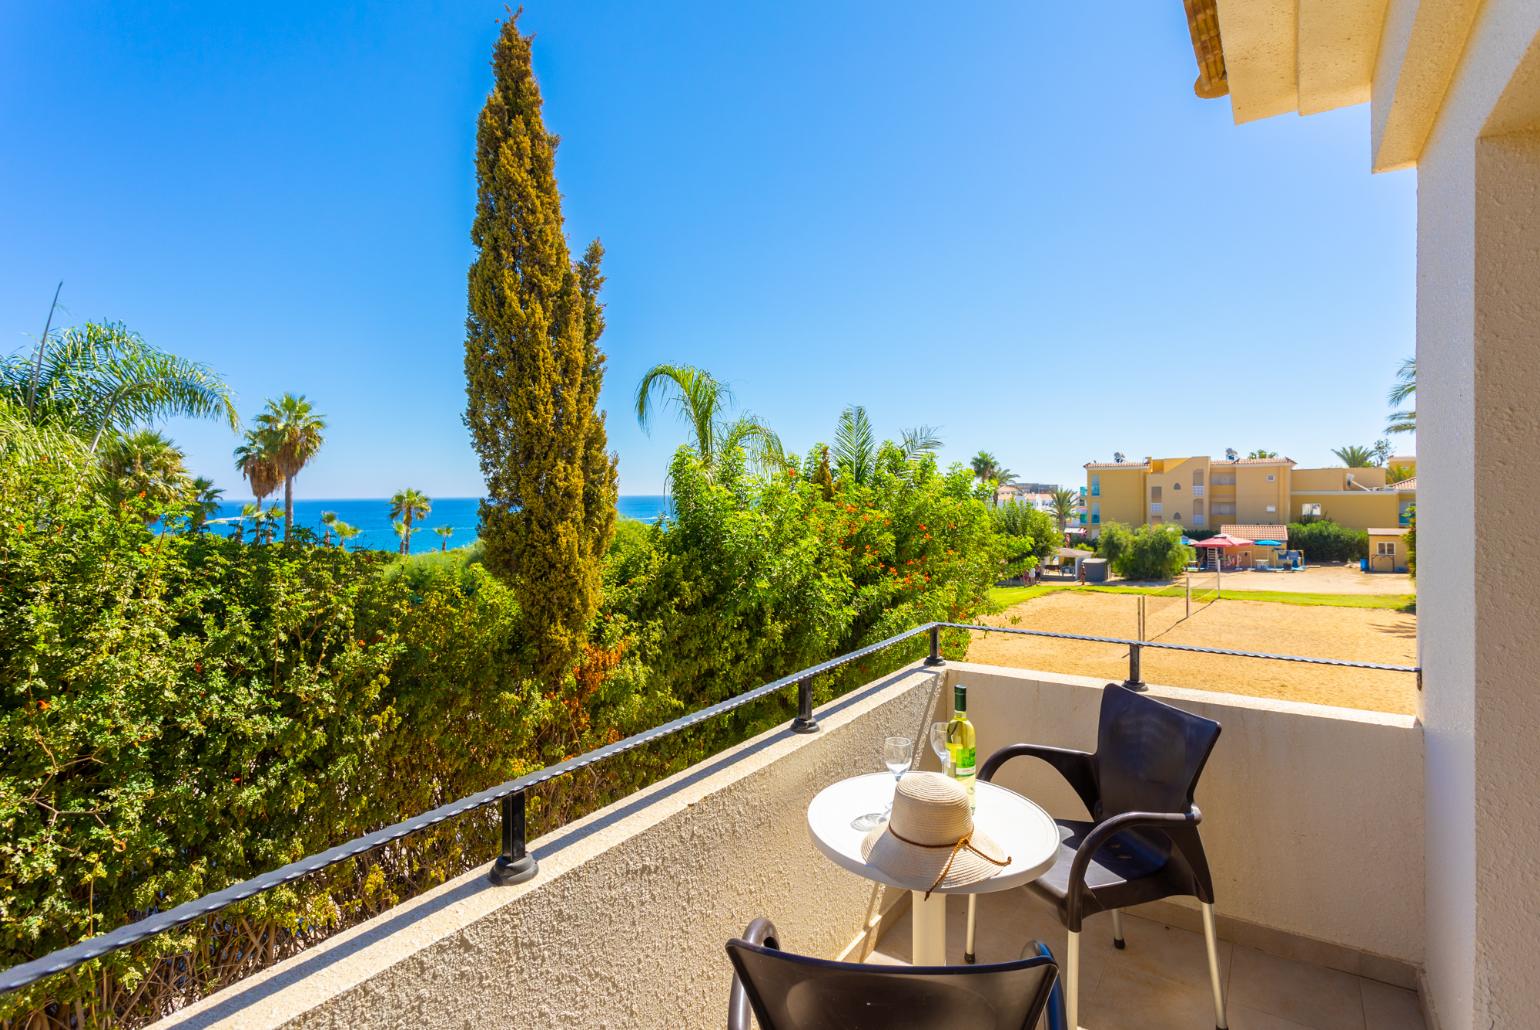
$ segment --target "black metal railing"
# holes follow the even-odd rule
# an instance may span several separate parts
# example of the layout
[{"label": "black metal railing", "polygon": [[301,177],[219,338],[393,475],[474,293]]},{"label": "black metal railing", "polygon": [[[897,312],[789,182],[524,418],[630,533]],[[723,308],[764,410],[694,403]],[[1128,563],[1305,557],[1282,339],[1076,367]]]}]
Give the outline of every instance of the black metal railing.
[{"label": "black metal railing", "polygon": [[1314,664],[1417,675],[1420,683],[1420,667],[1255,652],[1152,641],[949,622],[930,622],[797,672],[646,731],[498,785],[191,901],[0,972],[0,995],[187,924],[260,894],[496,802],[501,808],[502,850],[488,876],[497,885],[524,882],[538,873],[538,862],[526,849],[525,795],[532,788],[755,702],[795,684],[798,691],[798,713],[789,727],[793,732],[810,733],[819,730],[812,708],[813,679],[923,634],[929,637],[929,650],[923,666],[944,666],[940,645],[941,632],[946,629],[973,630],[1060,639],[1129,647],[1129,674],[1124,684],[1142,690],[1140,663],[1144,647],[1239,658]]}]

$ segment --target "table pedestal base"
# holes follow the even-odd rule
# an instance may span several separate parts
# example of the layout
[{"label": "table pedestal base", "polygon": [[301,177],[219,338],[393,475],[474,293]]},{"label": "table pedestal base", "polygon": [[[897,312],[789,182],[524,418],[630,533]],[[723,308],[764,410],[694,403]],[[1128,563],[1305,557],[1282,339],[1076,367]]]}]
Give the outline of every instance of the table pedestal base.
[{"label": "table pedestal base", "polygon": [[941,966],[946,964],[946,894],[932,893],[928,901],[923,891],[911,891],[912,964],[918,966]]}]

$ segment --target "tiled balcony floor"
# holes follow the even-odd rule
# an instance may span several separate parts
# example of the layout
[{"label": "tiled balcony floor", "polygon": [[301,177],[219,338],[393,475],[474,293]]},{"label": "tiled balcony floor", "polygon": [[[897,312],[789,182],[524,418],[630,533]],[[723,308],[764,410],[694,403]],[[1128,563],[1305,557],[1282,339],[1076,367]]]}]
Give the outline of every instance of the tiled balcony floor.
[{"label": "tiled balcony floor", "polygon": [[[1112,947],[1110,918],[1103,916],[1091,920],[1081,938],[1080,1025],[1088,1030],[1137,1027],[1141,1030],[1189,1030],[1214,1026],[1203,936],[1125,914],[1125,951]],[[1228,998],[1228,1020],[1231,1030],[1425,1030],[1415,993],[1347,973],[1279,958],[1220,939],[1220,961]],[[976,949],[981,962],[1017,959],[1027,939],[1045,940],[1062,963],[1067,935],[1049,908],[1022,889],[980,897]],[[885,931],[871,961],[909,961],[910,927],[907,912]],[[954,897],[948,900],[948,962],[961,963],[966,917],[966,898]]]}]

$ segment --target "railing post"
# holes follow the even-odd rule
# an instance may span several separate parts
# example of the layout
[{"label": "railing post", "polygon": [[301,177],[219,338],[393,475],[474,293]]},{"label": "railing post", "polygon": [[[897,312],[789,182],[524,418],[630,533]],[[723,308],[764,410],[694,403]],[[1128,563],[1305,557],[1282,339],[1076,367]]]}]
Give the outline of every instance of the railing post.
[{"label": "railing post", "polygon": [[1142,648],[1140,643],[1130,643],[1129,658],[1129,676],[1123,685],[1136,691],[1146,689],[1141,677],[1141,656]]},{"label": "railing post", "polygon": [[924,666],[940,666],[945,664],[940,652],[940,626],[932,626],[929,630],[929,655],[924,661]]},{"label": "railing post", "polygon": [[534,876],[538,869],[538,863],[526,850],[525,794],[522,790],[501,799],[502,852],[495,861],[489,874],[491,882],[498,885],[511,885],[526,881]]},{"label": "railing post", "polygon": [[813,733],[818,731],[819,727],[817,722],[812,713],[812,677],[805,677],[798,682],[798,713],[791,726],[792,731],[798,733]]}]

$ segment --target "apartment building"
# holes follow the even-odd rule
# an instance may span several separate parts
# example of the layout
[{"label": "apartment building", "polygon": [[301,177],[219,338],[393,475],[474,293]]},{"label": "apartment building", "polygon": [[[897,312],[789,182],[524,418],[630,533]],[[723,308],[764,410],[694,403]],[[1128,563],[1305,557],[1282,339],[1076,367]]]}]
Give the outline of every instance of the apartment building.
[{"label": "apartment building", "polygon": [[1356,529],[1407,525],[1415,499],[1416,477],[1389,484],[1392,469],[1400,476],[1415,472],[1415,458],[1392,457],[1386,467],[1354,468],[1300,468],[1288,457],[1230,460],[1196,456],[1175,458],[1148,458],[1141,462],[1094,462],[1085,464],[1087,476],[1083,522],[1094,536],[1098,526],[1111,521],[1132,525],[1176,523],[1192,529],[1213,529],[1224,523],[1282,524],[1305,517],[1323,517]]}]

